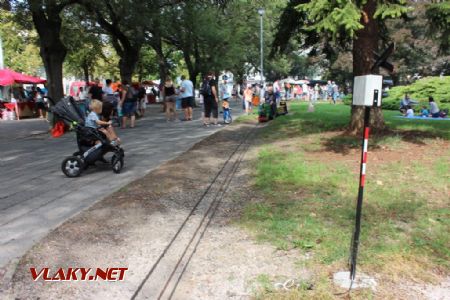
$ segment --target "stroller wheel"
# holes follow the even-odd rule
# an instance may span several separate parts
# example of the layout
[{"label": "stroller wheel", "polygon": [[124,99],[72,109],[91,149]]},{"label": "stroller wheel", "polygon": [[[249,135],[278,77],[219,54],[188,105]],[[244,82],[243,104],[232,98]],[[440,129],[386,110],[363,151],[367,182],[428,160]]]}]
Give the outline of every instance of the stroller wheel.
[{"label": "stroller wheel", "polygon": [[111,163],[112,169],[114,173],[119,174],[121,171],[123,167],[124,163],[123,158],[120,154],[116,153],[112,156],[111,161]]},{"label": "stroller wheel", "polygon": [[83,170],[83,162],[80,158],[73,156],[66,158],[62,163],[61,168],[63,173],[68,177],[72,178],[80,176]]}]

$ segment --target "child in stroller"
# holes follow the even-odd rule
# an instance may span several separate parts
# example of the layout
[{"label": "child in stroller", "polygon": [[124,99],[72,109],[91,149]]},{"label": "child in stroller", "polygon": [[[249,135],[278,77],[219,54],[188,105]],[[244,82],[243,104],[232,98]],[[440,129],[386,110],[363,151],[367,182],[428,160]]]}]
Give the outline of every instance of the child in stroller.
[{"label": "child in stroller", "polygon": [[[120,140],[117,136],[112,126],[112,121],[101,121],[98,116],[102,113],[102,109],[103,103],[98,100],[92,100],[90,106],[90,112],[87,117],[85,121],[85,126],[96,129],[103,133],[106,137],[111,143],[111,145],[120,145]],[[97,143],[101,141],[96,141]]]},{"label": "child in stroller", "polygon": [[[78,151],[71,156],[64,159],[61,165],[62,172],[68,177],[78,177],[86,169],[91,165],[95,165],[95,162],[99,161],[108,163],[104,156],[111,151],[112,155],[110,162],[113,172],[120,173],[124,164],[124,152],[118,143],[112,143],[107,139],[109,134],[107,130],[103,132],[96,127],[94,128],[85,125],[85,121],[83,113],[77,107],[72,97],[62,99],[52,107],[51,111],[59,118],[63,120],[67,125],[72,126],[75,132],[78,146]],[[114,136],[109,136],[112,140]]]}]

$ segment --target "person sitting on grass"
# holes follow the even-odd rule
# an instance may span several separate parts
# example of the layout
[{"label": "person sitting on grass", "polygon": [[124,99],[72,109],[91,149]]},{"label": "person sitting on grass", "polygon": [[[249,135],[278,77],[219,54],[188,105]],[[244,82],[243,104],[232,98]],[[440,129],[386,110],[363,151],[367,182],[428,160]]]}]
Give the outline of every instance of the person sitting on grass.
[{"label": "person sitting on grass", "polygon": [[410,118],[414,117],[414,111],[411,106],[407,106],[406,114],[404,115],[408,118]]},{"label": "person sitting on grass", "polygon": [[[120,145],[120,140],[117,136],[112,126],[112,121],[101,121],[99,117],[102,112],[103,103],[100,101],[95,99],[91,101],[90,108],[90,112],[86,118],[85,122],[85,126],[96,129],[103,133],[112,145]],[[100,141],[96,141],[96,144],[100,143]]]},{"label": "person sitting on grass", "polygon": [[430,96],[429,98],[430,112],[432,117],[435,118],[439,118],[440,116],[440,110],[438,106],[434,100],[433,97]]},{"label": "person sitting on grass", "polygon": [[421,116],[424,117],[428,117],[430,113],[429,112],[429,111],[426,106],[423,106],[421,112]]}]

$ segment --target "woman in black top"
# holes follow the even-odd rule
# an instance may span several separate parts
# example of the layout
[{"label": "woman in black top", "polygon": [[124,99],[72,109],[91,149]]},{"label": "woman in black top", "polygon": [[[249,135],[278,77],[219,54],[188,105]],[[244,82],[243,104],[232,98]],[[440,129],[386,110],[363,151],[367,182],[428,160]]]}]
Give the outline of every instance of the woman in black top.
[{"label": "woman in black top", "polygon": [[166,109],[166,118],[167,122],[176,120],[176,113],[175,109],[176,99],[176,93],[175,88],[171,79],[171,78],[168,77],[165,82],[163,89],[163,92]]}]

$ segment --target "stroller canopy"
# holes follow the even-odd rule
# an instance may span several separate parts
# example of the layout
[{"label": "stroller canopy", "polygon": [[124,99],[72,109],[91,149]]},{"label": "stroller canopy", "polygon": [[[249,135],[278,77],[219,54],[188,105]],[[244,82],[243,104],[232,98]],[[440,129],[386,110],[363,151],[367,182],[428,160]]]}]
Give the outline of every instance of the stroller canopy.
[{"label": "stroller canopy", "polygon": [[60,100],[56,105],[51,108],[51,111],[68,124],[73,124],[75,123],[80,125],[84,125],[85,118],[83,113],[79,109],[75,103],[75,100],[71,97],[65,97]]}]

